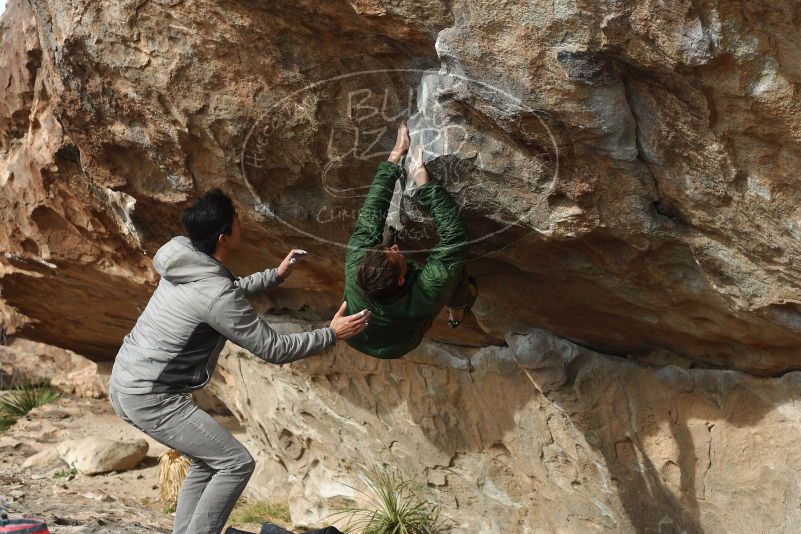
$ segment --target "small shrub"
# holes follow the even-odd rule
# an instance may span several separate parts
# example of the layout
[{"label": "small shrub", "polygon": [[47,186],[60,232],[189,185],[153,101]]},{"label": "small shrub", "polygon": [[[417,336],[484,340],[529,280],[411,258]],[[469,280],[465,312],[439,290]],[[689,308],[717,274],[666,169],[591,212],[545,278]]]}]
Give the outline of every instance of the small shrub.
[{"label": "small shrub", "polygon": [[53,474],[53,478],[59,479],[63,478],[67,480],[72,480],[76,476],[78,472],[75,466],[72,465],[68,468],[57,471]]},{"label": "small shrub", "polygon": [[0,418],[15,419],[22,417],[35,408],[53,402],[61,397],[62,393],[48,384],[43,384],[39,385],[30,385],[17,387],[0,397]]},{"label": "small shrub", "polygon": [[6,430],[13,425],[16,421],[16,419],[2,416],[0,416],[0,432],[2,432]]},{"label": "small shrub", "polygon": [[56,400],[63,394],[59,391],[48,384],[41,384],[39,385],[32,385],[20,386],[13,389],[0,396],[0,432],[5,431],[16,422],[17,419],[24,416],[33,409]]},{"label": "small shrub", "polygon": [[346,533],[359,532],[363,534],[437,534],[449,530],[440,514],[439,505],[427,501],[422,495],[422,487],[412,480],[404,479],[397,469],[384,467],[375,467],[364,475],[369,490],[365,492],[354,488],[365,502],[365,506],[343,509],[333,515],[347,517]]}]

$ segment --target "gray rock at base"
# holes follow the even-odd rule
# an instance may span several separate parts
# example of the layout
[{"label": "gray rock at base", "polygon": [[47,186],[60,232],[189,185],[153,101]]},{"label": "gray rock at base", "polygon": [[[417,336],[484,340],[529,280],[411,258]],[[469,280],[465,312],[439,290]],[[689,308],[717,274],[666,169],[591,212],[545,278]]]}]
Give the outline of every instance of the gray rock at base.
[{"label": "gray rock at base", "polygon": [[104,473],[112,471],[124,471],[134,467],[145,458],[149,447],[147,442],[143,439],[120,441],[92,437],[79,440],[71,440],[60,443],[57,448],[58,453],[63,461],[77,469],[79,473],[90,475]]},{"label": "gray rock at base", "polygon": [[49,447],[30,456],[23,462],[22,467],[27,468],[31,467],[50,468],[64,466],[65,462],[62,460],[57,447]]}]

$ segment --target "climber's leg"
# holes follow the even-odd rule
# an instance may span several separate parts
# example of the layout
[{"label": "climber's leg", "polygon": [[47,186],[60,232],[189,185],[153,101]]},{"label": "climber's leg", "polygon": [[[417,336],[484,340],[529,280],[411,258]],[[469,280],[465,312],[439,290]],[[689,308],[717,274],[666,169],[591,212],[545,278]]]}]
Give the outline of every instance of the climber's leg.
[{"label": "climber's leg", "polygon": [[472,306],[475,300],[477,292],[475,284],[467,272],[467,268],[463,267],[457,284],[446,305],[449,313],[449,326],[454,328],[464,321],[466,314]]}]

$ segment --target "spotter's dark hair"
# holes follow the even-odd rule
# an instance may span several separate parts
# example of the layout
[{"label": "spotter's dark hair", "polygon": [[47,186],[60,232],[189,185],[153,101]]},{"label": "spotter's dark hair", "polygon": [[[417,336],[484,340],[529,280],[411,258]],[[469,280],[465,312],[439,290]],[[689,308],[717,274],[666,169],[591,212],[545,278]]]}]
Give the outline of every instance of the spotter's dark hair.
[{"label": "spotter's dark hair", "polygon": [[213,255],[216,249],[218,237],[223,234],[231,236],[235,213],[235,206],[229,197],[219,189],[214,189],[207,192],[197,199],[193,205],[183,210],[181,217],[181,221],[194,247],[209,255]]}]

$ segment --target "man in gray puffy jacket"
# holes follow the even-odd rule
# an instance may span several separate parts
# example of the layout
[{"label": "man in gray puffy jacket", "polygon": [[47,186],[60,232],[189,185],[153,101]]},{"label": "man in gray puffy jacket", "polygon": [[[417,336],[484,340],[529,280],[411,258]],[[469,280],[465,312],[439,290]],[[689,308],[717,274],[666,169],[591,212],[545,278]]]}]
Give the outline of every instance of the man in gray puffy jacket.
[{"label": "man in gray puffy jacket", "polygon": [[240,247],[241,231],[232,201],[218,189],[204,195],[182,213],[182,222],[190,237],[174,237],[155,254],[153,264],[161,279],[147,306],[131,332],[125,338],[114,363],[109,394],[114,408],[120,417],[161,443],[180,452],[193,461],[179,495],[173,534],[219,534],[255,467],[255,462],[245,447],[211,417],[192,402],[189,392],[205,387],[212,375],[225,341],[230,340],[267,362],[277,364],[289,363],[321,352],[341,340],[357,335],[365,329],[370,318],[368,310],[344,317],[346,302],[342,305],[328,327],[299,334],[279,335],[255,312],[246,298],[279,285],[293,270],[303,251],[293,250],[278,267],[241,278],[235,276],[224,266]]}]

